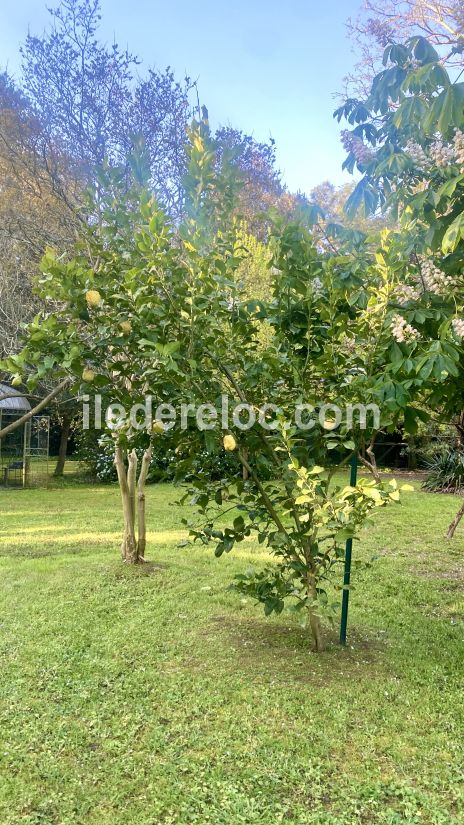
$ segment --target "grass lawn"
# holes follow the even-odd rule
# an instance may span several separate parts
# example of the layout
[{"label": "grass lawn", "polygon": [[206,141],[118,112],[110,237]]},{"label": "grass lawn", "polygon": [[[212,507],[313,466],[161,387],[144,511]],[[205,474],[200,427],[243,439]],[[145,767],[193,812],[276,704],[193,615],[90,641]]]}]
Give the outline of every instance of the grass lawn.
[{"label": "grass lawn", "polygon": [[0,825],[159,825],[196,823],[218,825],[297,823],[301,825],[354,825],[358,823],[460,825],[464,822],[464,727],[463,722],[464,650],[464,526],[450,544],[443,539],[445,527],[457,508],[457,499],[418,492],[403,495],[404,504],[376,512],[375,523],[355,546],[355,557],[380,556],[373,567],[355,575],[349,626],[350,647],[343,651],[332,641],[324,655],[310,654],[308,638],[290,614],[265,620],[261,610],[226,589],[232,575],[252,563],[259,566],[267,555],[250,542],[217,561],[210,549],[178,549],[182,534],[175,490],[168,485],[148,488],[150,565],[129,569],[119,559],[120,527],[119,496],[114,487],[65,484],[57,489],[0,491],[1,645],[1,758]]}]

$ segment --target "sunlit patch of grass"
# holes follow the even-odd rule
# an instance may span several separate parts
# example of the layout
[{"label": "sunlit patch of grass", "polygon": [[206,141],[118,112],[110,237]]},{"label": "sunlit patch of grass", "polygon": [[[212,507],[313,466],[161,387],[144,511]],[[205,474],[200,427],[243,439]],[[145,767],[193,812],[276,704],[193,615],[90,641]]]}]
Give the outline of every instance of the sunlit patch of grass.
[{"label": "sunlit patch of grass", "polygon": [[464,527],[450,544],[442,538],[459,501],[454,498],[416,492],[403,495],[403,504],[380,510],[354,546],[354,559],[379,557],[370,568],[355,572],[350,611],[349,644],[345,651],[337,645],[337,627],[327,631],[327,652],[318,657],[310,653],[308,636],[289,612],[266,621],[260,609],[226,589],[235,573],[269,562],[267,551],[248,541],[217,561],[211,549],[196,545],[181,549],[177,545],[185,533],[179,519],[189,513],[174,504],[179,493],[168,485],[148,487],[149,564],[130,568],[119,557],[121,521],[118,488],[66,484],[55,489],[0,492],[0,526],[2,594],[0,691],[1,750],[0,821],[4,825],[172,825],[221,825],[293,823],[297,825],[457,825],[464,821],[463,742],[464,610],[462,568]]}]

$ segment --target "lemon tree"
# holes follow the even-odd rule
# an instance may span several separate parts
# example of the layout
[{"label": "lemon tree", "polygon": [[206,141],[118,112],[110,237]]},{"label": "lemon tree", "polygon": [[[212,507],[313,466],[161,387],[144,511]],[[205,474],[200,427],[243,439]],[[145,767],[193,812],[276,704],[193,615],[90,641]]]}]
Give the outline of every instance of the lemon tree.
[{"label": "lemon tree", "polygon": [[[28,326],[26,349],[6,364],[7,368],[26,377],[31,388],[47,374],[72,377],[75,392],[89,396],[96,392],[113,405],[108,425],[115,444],[115,460],[124,511],[123,558],[130,563],[143,560],[146,542],[144,488],[154,440],[167,437],[177,456],[176,479],[186,485],[185,499],[195,504],[198,517],[185,521],[191,540],[213,545],[217,556],[230,552],[235,545],[253,536],[273,554],[274,563],[237,579],[235,588],[261,602],[266,613],[281,612],[287,603],[309,627],[313,648],[322,649],[322,617],[331,616],[336,600],[328,583],[343,561],[345,542],[359,531],[372,509],[397,500],[399,491],[366,480],[353,487],[334,484],[331,478],[337,467],[343,467],[380,426],[393,426],[397,409],[386,409],[378,422],[338,422],[333,419],[334,408],[376,401],[385,353],[384,314],[371,313],[371,303],[382,294],[382,279],[373,279],[363,255],[353,256],[352,238],[341,239],[336,253],[317,245],[305,224],[277,222],[269,248],[269,295],[253,299],[241,276],[246,249],[239,244],[243,226],[231,216],[240,182],[223,151],[220,160],[206,120],[195,124],[189,135],[185,222],[174,227],[161,207],[138,186],[123,194],[114,170],[102,191],[112,194],[99,208],[102,219],[90,227],[74,258],[68,261],[51,249],[44,258],[38,287],[45,310]],[[127,413],[135,403],[142,403],[151,394],[159,415],[141,430]],[[198,455],[217,456],[217,474],[198,464]],[[305,420],[312,409],[315,422]]]}]

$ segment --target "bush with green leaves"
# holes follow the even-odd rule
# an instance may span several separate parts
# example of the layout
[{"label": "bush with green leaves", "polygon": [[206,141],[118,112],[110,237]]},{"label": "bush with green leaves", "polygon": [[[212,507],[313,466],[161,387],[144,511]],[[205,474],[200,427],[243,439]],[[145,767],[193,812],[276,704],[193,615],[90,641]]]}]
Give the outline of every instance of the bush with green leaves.
[{"label": "bush with green leaves", "polygon": [[464,452],[454,449],[449,449],[445,452],[439,454],[427,462],[426,467],[428,472],[427,477],[423,485],[424,489],[430,492],[455,493],[461,493],[464,489]]},{"label": "bush with green leaves", "polygon": [[432,420],[425,422],[418,421],[417,433],[413,434],[406,434],[405,438],[406,444],[403,448],[401,454],[407,457],[409,470],[418,469],[422,470],[428,466],[430,462],[439,456],[448,452],[452,446],[457,443],[456,429],[452,427]]},{"label": "bush with green leaves", "polygon": [[[100,482],[117,482],[117,472],[115,464],[115,452],[114,439],[106,432],[98,434],[94,431],[89,431],[87,440],[81,439],[79,446],[79,456],[85,465],[91,477]],[[155,440],[153,444],[151,464],[147,476],[147,483],[172,480],[174,473],[174,466],[176,458],[172,450],[168,448],[166,444]],[[131,446],[136,450],[139,462],[142,458],[146,446],[136,444],[138,439],[134,439]]]},{"label": "bush with green leaves", "polygon": [[[76,434],[76,455],[91,479],[101,482],[110,483],[117,482],[117,472],[115,464],[115,441],[107,430],[83,429],[81,425]],[[184,459],[188,458],[188,452],[182,453],[176,446],[174,441],[169,438],[169,433],[165,433],[162,437],[152,438],[152,458],[147,477],[147,483],[170,482],[175,479],[177,465]],[[202,475],[214,481],[229,475],[240,477],[242,470],[240,463],[234,455],[223,450],[222,447],[213,453],[205,449],[195,455],[192,466],[192,475]],[[134,433],[131,439],[131,447],[135,448],[140,461],[146,446],[146,434]]]}]

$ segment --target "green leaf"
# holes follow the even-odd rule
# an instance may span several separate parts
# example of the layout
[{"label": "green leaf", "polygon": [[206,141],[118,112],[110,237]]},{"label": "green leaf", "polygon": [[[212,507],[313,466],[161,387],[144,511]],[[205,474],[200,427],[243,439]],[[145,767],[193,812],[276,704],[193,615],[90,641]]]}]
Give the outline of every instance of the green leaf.
[{"label": "green leaf", "polygon": [[168,355],[172,355],[175,352],[180,348],[180,341],[175,341],[167,343],[164,347],[164,354]]},{"label": "green leaf", "polygon": [[419,96],[412,96],[404,99],[398,108],[394,115],[393,120],[394,125],[398,128],[416,123],[419,124],[425,116],[427,111],[427,106]]},{"label": "green leaf", "polygon": [[460,174],[460,175],[453,177],[440,186],[436,192],[437,202],[439,202],[442,197],[451,197],[454,193],[457,186],[460,183],[464,180],[464,174]]},{"label": "green leaf", "polygon": [[204,430],[204,437],[206,450],[210,454],[214,453],[217,445],[216,435],[213,430]]},{"label": "green leaf", "polygon": [[448,228],[443,238],[442,245],[442,250],[444,254],[448,254],[454,252],[459,243],[464,237],[464,211],[461,214],[457,216]]},{"label": "green leaf", "polygon": [[156,348],[158,347],[157,343],[153,341],[146,338],[141,338],[138,343],[140,348],[144,348],[148,347],[152,348]]},{"label": "green leaf", "polygon": [[414,57],[423,64],[434,63],[438,62],[440,58],[438,53],[427,39],[419,34],[407,40],[407,45],[412,49]]},{"label": "green leaf", "polygon": [[302,505],[311,502],[312,498],[308,495],[301,495],[295,498],[295,504],[300,505]]},{"label": "green leaf", "polygon": [[445,138],[450,132],[452,126],[457,127],[461,125],[462,121],[462,110],[464,102],[464,84],[454,84],[448,86],[434,99],[427,115],[424,120],[423,125],[424,131],[431,134],[439,131]]}]

